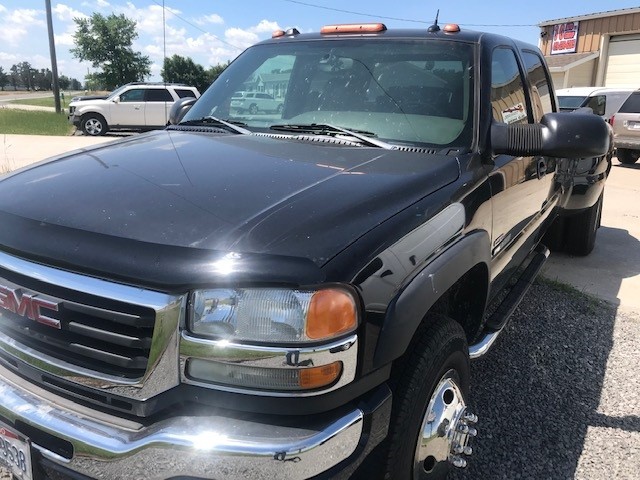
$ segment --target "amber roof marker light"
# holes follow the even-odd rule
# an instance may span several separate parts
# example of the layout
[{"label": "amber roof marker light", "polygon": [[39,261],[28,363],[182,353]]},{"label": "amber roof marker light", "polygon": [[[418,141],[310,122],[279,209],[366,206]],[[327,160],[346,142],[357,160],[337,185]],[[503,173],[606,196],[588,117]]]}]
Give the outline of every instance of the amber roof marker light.
[{"label": "amber roof marker light", "polygon": [[275,30],[272,34],[272,38],[277,38],[285,36],[294,36],[300,34],[299,30],[296,28],[290,28],[285,31],[283,30]]},{"label": "amber roof marker light", "polygon": [[446,24],[443,29],[444,32],[447,33],[456,33],[460,32],[460,28],[458,24]]},{"label": "amber roof marker light", "polygon": [[365,24],[343,24],[327,25],[322,27],[320,33],[324,34],[359,33],[376,33],[386,31],[387,27],[382,23],[367,23]]}]

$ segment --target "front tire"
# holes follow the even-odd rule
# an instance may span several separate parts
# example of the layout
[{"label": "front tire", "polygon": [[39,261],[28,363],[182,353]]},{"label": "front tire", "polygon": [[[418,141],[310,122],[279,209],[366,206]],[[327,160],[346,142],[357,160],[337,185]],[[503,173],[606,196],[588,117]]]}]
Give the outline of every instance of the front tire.
[{"label": "front tire", "polygon": [[253,115],[257,114],[258,110],[258,109],[257,105],[253,104],[249,106],[249,113]]},{"label": "front tire", "polygon": [[386,451],[386,463],[384,470],[386,479],[412,480],[445,479],[452,464],[461,467],[467,464],[464,455],[471,455],[471,448],[467,445],[468,439],[477,433],[474,427],[477,417],[469,412],[466,404],[468,396],[470,375],[468,349],[465,333],[459,324],[442,315],[430,315],[416,335],[409,352],[394,368],[391,381],[394,395],[390,431],[383,447]]},{"label": "front tire", "polygon": [[106,120],[101,115],[95,114],[88,114],[83,116],[81,122],[81,128],[83,132],[87,135],[92,136],[100,136],[106,134],[108,130],[108,126]]},{"label": "front tire", "polygon": [[623,164],[628,165],[634,164],[638,159],[640,154],[637,150],[623,149],[617,149],[617,157],[619,161]]}]

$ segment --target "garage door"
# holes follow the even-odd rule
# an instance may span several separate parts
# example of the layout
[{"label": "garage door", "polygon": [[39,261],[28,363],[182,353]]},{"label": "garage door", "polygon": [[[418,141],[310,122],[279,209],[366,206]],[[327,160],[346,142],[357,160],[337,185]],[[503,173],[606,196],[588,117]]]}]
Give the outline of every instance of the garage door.
[{"label": "garage door", "polygon": [[629,87],[640,88],[640,35],[627,35],[625,36],[612,37],[609,46],[609,56],[604,85],[610,87]]}]

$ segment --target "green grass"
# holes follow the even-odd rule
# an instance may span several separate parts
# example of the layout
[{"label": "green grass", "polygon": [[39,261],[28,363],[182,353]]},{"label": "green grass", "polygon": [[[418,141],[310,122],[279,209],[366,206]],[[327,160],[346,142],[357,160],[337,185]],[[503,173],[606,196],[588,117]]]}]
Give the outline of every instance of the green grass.
[{"label": "green grass", "polygon": [[541,275],[536,278],[536,282],[543,284],[572,298],[579,298],[587,300],[586,306],[589,311],[594,312],[597,306],[601,305],[603,301],[596,296],[582,290],[580,290],[569,284],[559,281],[556,279],[551,279]]},{"label": "green grass", "polygon": [[29,111],[6,109],[0,109],[0,134],[17,134],[40,135],[48,135],[65,136],[70,134],[74,127],[68,123],[66,115],[51,112]]}]

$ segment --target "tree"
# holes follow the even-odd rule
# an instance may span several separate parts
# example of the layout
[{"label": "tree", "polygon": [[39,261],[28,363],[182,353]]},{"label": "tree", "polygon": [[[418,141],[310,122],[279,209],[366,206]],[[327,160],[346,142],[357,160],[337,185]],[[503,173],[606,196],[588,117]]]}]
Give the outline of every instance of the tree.
[{"label": "tree", "polygon": [[71,79],[65,75],[60,75],[58,80],[60,89],[64,90],[68,90],[71,83]]},{"label": "tree", "polygon": [[209,84],[214,82],[220,75],[228,66],[230,63],[230,61],[225,62],[227,63],[218,64],[209,68],[207,71],[207,73]]},{"label": "tree", "polygon": [[4,91],[4,87],[8,84],[9,80],[9,75],[4,71],[3,67],[0,66],[0,88],[3,92]]},{"label": "tree", "polygon": [[71,49],[72,55],[82,61],[88,61],[99,71],[94,74],[94,78],[106,89],[111,90],[121,85],[135,81],[143,81],[150,73],[150,58],[132,50],[132,42],[138,37],[135,21],[129,19],[123,14],[119,15],[111,14],[107,17],[95,12],[90,18],[73,18],[78,28],[73,38],[76,47]]},{"label": "tree", "polygon": [[178,83],[184,83],[188,85],[195,86],[202,93],[209,85],[209,81],[203,66],[194,62],[190,57],[184,57],[175,54],[171,57],[165,58],[161,72],[161,76],[165,82]]},{"label": "tree", "polygon": [[11,83],[12,85],[14,90],[16,90],[19,79],[19,74],[17,65],[14,64],[10,69],[11,74],[10,75]]},{"label": "tree", "polygon": [[30,62],[23,61],[17,65],[17,71],[20,81],[27,89],[29,92],[34,86],[34,76],[35,70],[31,66]]}]

